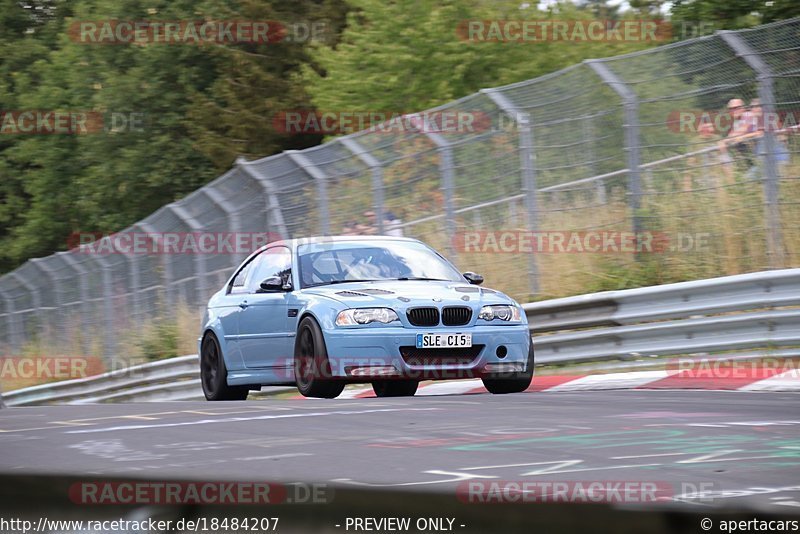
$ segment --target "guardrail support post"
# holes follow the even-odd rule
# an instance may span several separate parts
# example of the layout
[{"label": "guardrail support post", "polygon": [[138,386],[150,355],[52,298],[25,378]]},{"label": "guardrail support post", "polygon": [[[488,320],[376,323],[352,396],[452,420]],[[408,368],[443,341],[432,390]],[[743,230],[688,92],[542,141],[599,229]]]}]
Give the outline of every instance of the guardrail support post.
[{"label": "guardrail support post", "polygon": [[[533,149],[533,135],[532,122],[529,113],[520,110],[501,92],[494,90],[484,90],[480,92],[485,94],[505,113],[515,121],[519,130],[519,145],[521,180],[522,191],[525,195],[526,218],[527,230],[531,232],[538,232],[538,200],[536,178],[536,166],[535,153]],[[532,295],[538,295],[540,291],[539,276],[536,253],[532,252],[528,258],[528,269],[529,287]]]},{"label": "guardrail support post", "polygon": [[[776,157],[778,144],[769,122],[765,120],[764,131],[764,146],[765,152],[763,156],[764,180],[763,184],[765,198],[764,215],[767,226],[767,252],[770,268],[779,269],[785,266],[785,257],[782,236],[779,197],[779,178]],[[748,45],[735,31],[717,31],[720,38],[744,61],[756,72],[758,81],[758,93],[761,103],[763,117],[775,117],[775,104],[773,86],[774,75],[768,65],[753,48]]]},{"label": "guardrail support post", "polygon": [[310,161],[305,155],[298,151],[289,150],[284,152],[299,168],[313,179],[316,183],[319,200],[320,216],[320,234],[325,236],[330,235],[330,221],[328,191],[328,179],[327,175]]},{"label": "guardrail support post", "polygon": [[371,182],[373,201],[373,210],[376,215],[378,227],[378,233],[383,235],[385,227],[383,184],[383,170],[380,161],[362,147],[358,142],[351,138],[343,137],[339,141],[371,170]]},{"label": "guardrail support post", "polygon": [[640,151],[639,121],[638,114],[638,99],[634,91],[601,60],[585,60],[585,62],[598,76],[601,80],[612,88],[621,98],[623,102],[624,114],[625,145],[627,154],[628,180],[628,197],[632,220],[632,230],[637,237],[642,232],[640,211],[642,191],[641,186]]}]

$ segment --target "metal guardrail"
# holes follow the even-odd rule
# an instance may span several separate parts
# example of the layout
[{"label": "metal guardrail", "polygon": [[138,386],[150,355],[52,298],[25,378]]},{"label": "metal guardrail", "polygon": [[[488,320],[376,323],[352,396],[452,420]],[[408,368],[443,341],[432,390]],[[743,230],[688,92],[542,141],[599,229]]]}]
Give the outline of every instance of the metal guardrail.
[{"label": "metal guardrail", "polygon": [[537,363],[560,363],[621,358],[632,354],[653,355],[682,354],[793,346],[800,346],[800,309],[790,308],[800,305],[800,269],[786,269],[619,291],[614,291],[557,299],[524,305],[534,338]]},{"label": "metal guardrail", "polygon": [[[800,347],[800,273],[800,269],[787,269],[563,298],[523,305],[533,334],[537,364],[564,363],[626,359],[632,355],[642,356],[740,351],[750,349],[773,350],[780,347]],[[94,377],[35,386],[7,393],[4,398],[7,405],[15,406],[40,404],[196,400],[203,398],[199,380],[198,356],[192,355],[122,369]],[[264,388],[261,395],[290,391],[291,387]]]},{"label": "metal guardrail", "polygon": [[[199,400],[204,399],[199,378],[199,360],[197,355],[189,355],[125,368],[95,376],[34,386],[6,393],[0,401],[4,400],[7,406],[15,406],[49,404],[81,404],[115,402],[137,402]],[[271,387],[262,389],[261,395],[269,395],[293,389],[289,387]],[[253,392],[257,397],[260,392]]]}]

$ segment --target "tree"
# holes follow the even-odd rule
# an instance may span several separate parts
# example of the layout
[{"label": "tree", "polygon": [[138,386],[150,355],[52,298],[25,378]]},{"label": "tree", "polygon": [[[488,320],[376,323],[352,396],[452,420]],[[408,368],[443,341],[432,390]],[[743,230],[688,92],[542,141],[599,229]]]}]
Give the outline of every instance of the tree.
[{"label": "tree", "polygon": [[287,149],[305,148],[321,142],[321,135],[287,136],[275,129],[275,118],[282,112],[310,107],[310,100],[298,75],[301,66],[309,63],[308,46],[319,39],[335,44],[344,24],[347,6],[343,0],[299,0],[289,3],[276,0],[267,2],[244,2],[225,4],[215,1],[206,1],[202,6],[207,16],[223,20],[279,21],[284,31],[282,36],[267,44],[247,44],[232,46],[213,46],[207,51],[217,62],[216,76],[207,91],[193,91],[187,122],[197,149],[212,161],[218,171],[228,168],[238,155],[260,157]]},{"label": "tree", "polygon": [[675,0],[671,10],[673,23],[683,22],[687,24],[711,24],[716,29],[738,29],[750,27],[756,25],[795,17],[800,15],[800,3],[793,0],[774,0],[766,2],[762,0]]},{"label": "tree", "polygon": [[476,0],[398,0],[387,2],[380,0],[348,0],[353,9],[348,16],[347,25],[337,46],[316,46],[312,54],[314,61],[303,68],[303,77],[316,109],[410,112],[423,110],[486,88],[529,79],[577,63],[586,58],[601,57],[644,48],[658,44],[650,42],[577,42],[547,40],[534,42],[498,42],[465,40],[457,29],[468,20],[593,20],[593,14],[568,3],[556,4],[541,12],[531,5],[507,1],[487,2]]},{"label": "tree", "polygon": [[[79,0],[70,5],[42,0],[24,6],[12,0],[0,0],[0,44],[4,53],[0,63],[0,110],[62,110],[101,114],[104,128],[85,135],[2,135],[0,143],[0,270],[12,269],[29,257],[43,256],[67,247],[74,232],[116,232],[201,186],[231,165],[236,155],[263,156],[285,148],[300,148],[319,142],[319,136],[309,139],[284,138],[274,133],[269,115],[289,107],[310,106],[293,72],[309,60],[304,51],[308,43],[165,44],[161,43],[100,45],[81,42],[67,30],[77,21],[138,20],[188,21],[207,20],[278,20],[323,18],[330,21],[334,39],[337,31],[336,16],[344,9],[338,0],[307,0],[291,3],[246,1],[231,2],[178,0],[158,5],[146,0]],[[143,121],[131,128],[130,118]]]}]

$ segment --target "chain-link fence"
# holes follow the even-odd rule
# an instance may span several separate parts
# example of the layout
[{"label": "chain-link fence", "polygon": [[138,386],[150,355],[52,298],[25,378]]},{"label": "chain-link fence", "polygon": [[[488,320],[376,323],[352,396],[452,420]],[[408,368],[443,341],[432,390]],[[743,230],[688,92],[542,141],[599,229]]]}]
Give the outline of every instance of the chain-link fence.
[{"label": "chain-link fence", "polygon": [[[184,199],[168,205],[120,234],[140,235],[267,232],[284,237],[363,232],[402,234],[417,237],[448,253],[460,268],[484,273],[488,284],[523,300],[577,293],[634,283],[640,275],[664,282],[800,265],[800,186],[794,116],[800,99],[800,18],[748,30],[716,34],[619,57],[588,61],[539,78],[499,88],[488,89],[420,115],[401,130],[368,129],[307,150],[288,152],[255,161],[240,160],[232,170]],[[32,342],[113,357],[120,340],[146,324],[169,316],[179,303],[199,308],[245,255],[241,250],[211,254],[88,253],[78,248],[29,262],[0,279],[0,337],[5,353],[16,353]],[[425,117],[449,113],[480,117],[480,128],[430,128]],[[735,132],[723,125],[732,118],[754,126]],[[634,249],[619,244],[628,232],[634,232]],[[758,117],[779,117],[766,128]],[[654,236],[658,246],[641,244]]]}]

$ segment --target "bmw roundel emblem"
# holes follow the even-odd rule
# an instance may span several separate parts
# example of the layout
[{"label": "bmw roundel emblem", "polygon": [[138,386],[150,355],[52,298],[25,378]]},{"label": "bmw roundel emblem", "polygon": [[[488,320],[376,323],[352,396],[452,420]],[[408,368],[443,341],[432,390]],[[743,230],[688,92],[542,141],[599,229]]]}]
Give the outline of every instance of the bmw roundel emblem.
[{"label": "bmw roundel emblem", "polygon": [[435,298],[437,297],[431,299],[435,302],[440,302],[443,300],[440,298]]}]

